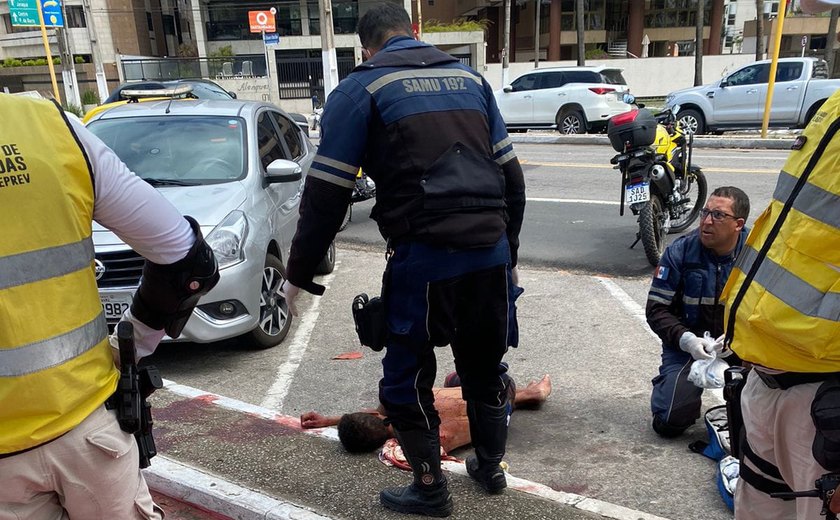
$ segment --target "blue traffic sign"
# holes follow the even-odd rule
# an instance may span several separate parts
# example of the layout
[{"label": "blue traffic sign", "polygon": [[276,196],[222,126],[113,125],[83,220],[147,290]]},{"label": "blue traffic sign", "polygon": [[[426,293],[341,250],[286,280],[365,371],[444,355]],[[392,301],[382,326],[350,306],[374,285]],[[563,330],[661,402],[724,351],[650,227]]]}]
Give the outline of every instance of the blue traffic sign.
[{"label": "blue traffic sign", "polygon": [[[40,26],[38,11],[39,0],[8,0],[10,11],[11,22],[13,26],[26,26],[35,27]],[[40,0],[44,21],[45,27],[64,27],[64,22],[61,7],[60,0]]]},{"label": "blue traffic sign", "polygon": [[278,33],[270,33],[266,32],[263,37],[264,39],[264,44],[267,45],[278,44],[280,38]]}]

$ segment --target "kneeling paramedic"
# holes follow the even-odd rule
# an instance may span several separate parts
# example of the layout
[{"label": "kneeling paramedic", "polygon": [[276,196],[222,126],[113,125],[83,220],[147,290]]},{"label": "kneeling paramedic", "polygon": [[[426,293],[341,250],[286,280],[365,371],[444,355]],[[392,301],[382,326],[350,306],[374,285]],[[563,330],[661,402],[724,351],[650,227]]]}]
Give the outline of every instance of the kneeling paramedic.
[{"label": "kneeling paramedic", "polygon": [[138,451],[134,436],[121,430],[115,411],[104,406],[116,389],[119,375],[108,339],[108,331],[95,280],[92,224],[94,220],[107,227],[147,259],[140,286],[123,318],[133,324],[139,358],[152,353],[165,333],[177,338],[199,298],[219,280],[216,262],[195,221],[184,217],[153,188],[130,172],[116,155],[80,124],[69,120],[59,106],[53,102],[0,94],[0,120],[16,123],[0,125],[0,159],[6,171],[3,177],[16,179],[0,188],[0,219],[4,224],[4,237],[0,244],[0,445],[0,520],[53,518],[94,519],[161,519],[163,513],[153,501],[139,468]]},{"label": "kneeling paramedic", "polygon": [[344,217],[359,166],[377,183],[376,205],[371,212],[389,246],[389,258],[382,285],[388,334],[378,397],[413,470],[414,480],[409,487],[382,490],[379,501],[387,508],[401,512],[446,517],[454,509],[440,465],[439,420],[432,391],[436,375],[435,346],[451,345],[468,410],[471,435],[476,455],[467,459],[468,473],[488,492],[499,493],[507,484],[499,464],[505,451],[508,415],[507,395],[500,362],[508,347],[518,344],[514,300],[521,289],[516,286],[516,256],[525,200],[523,175],[489,86],[480,75],[434,47],[414,40],[408,13],[396,4],[384,4],[371,8],[359,21],[358,34],[369,58],[340,83],[329,96],[323,118],[321,144],[306,181],[296,237],[293,242],[284,291],[292,306],[299,287],[316,294],[324,290],[312,282],[314,269],[332,241]]},{"label": "kneeling paramedic", "polygon": [[737,520],[778,519],[818,520],[824,503],[817,497],[791,499],[775,498],[770,494],[811,490],[825,485],[824,474],[840,472],[840,218],[840,91],[823,104],[796,143],[780,175],[770,204],[757,220],[721,297],[726,300],[726,342],[743,361],[753,365],[739,396],[743,433],[730,417],[731,439],[742,437],[739,483],[735,495],[735,515]]}]

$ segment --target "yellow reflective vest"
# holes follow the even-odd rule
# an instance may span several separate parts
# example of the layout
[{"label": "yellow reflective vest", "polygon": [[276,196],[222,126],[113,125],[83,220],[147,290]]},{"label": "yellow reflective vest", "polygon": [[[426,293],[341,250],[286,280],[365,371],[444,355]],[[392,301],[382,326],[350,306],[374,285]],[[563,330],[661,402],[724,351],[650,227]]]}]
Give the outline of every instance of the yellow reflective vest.
[{"label": "yellow reflective vest", "polygon": [[811,373],[840,371],[840,90],[824,103],[803,133],[796,143],[802,147],[791,153],[780,175],[770,204],[755,223],[722,294],[726,302],[725,325],[731,347],[743,360],[779,370]]},{"label": "yellow reflective vest", "polygon": [[107,341],[107,328],[99,298],[94,273],[94,251],[91,237],[94,202],[94,185],[88,159],[60,108],[52,102],[0,94],[0,219],[3,236],[0,240],[0,454],[25,450],[56,438],[74,428],[114,392],[118,377]]}]

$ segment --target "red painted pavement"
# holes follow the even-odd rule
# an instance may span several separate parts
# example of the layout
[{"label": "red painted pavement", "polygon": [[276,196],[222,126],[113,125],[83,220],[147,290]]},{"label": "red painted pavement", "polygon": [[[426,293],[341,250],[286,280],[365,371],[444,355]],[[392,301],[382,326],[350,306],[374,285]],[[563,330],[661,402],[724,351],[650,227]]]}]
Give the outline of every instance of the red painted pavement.
[{"label": "red painted pavement", "polygon": [[205,510],[194,505],[183,502],[159,493],[153,490],[151,493],[155,501],[165,512],[167,520],[231,520],[229,517]]}]

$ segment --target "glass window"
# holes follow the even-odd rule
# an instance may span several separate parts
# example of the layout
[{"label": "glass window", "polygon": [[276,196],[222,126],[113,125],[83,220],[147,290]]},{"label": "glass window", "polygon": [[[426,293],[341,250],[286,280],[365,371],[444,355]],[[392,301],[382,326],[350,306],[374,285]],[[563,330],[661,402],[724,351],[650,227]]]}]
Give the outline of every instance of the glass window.
[{"label": "glass window", "polygon": [[602,83],[599,74],[591,71],[570,71],[565,73],[566,83]]},{"label": "glass window", "polygon": [[798,61],[796,62],[779,62],[776,73],[776,81],[781,82],[794,81],[800,79],[803,69],[803,63]]},{"label": "glass window", "polygon": [[601,71],[602,82],[607,84],[622,85],[627,85],[626,81],[623,77],[620,70],[616,69],[608,69]]},{"label": "glass window", "polygon": [[127,117],[93,122],[88,128],[109,146],[134,173],[153,184],[163,185],[167,183],[177,185],[213,184],[238,180],[244,177],[245,153],[244,123],[241,119],[224,116],[170,116],[163,117]]},{"label": "glass window", "polygon": [[78,5],[65,5],[65,14],[66,18],[65,21],[67,28],[82,28],[86,27],[86,22],[83,7]]},{"label": "glass window", "polygon": [[565,83],[564,78],[562,72],[548,72],[540,75],[541,83],[540,81],[539,89],[557,88],[563,86]]},{"label": "glass window", "polygon": [[537,88],[538,80],[539,79],[537,74],[529,74],[516,79],[511,85],[514,92],[526,91],[533,90]]},{"label": "glass window", "polygon": [[304,150],[300,136],[300,130],[296,123],[290,120],[279,113],[275,112],[270,112],[280,130],[291,156],[292,160],[299,160],[304,154]]},{"label": "glass window", "polygon": [[260,159],[264,172],[267,168],[267,166],[277,159],[288,159],[282,145],[282,140],[276,131],[268,112],[264,111],[258,116],[257,125],[257,135]]},{"label": "glass window", "polygon": [[729,85],[736,86],[748,85],[768,82],[769,74],[769,64],[759,64],[746,67],[734,73],[727,78]]}]

